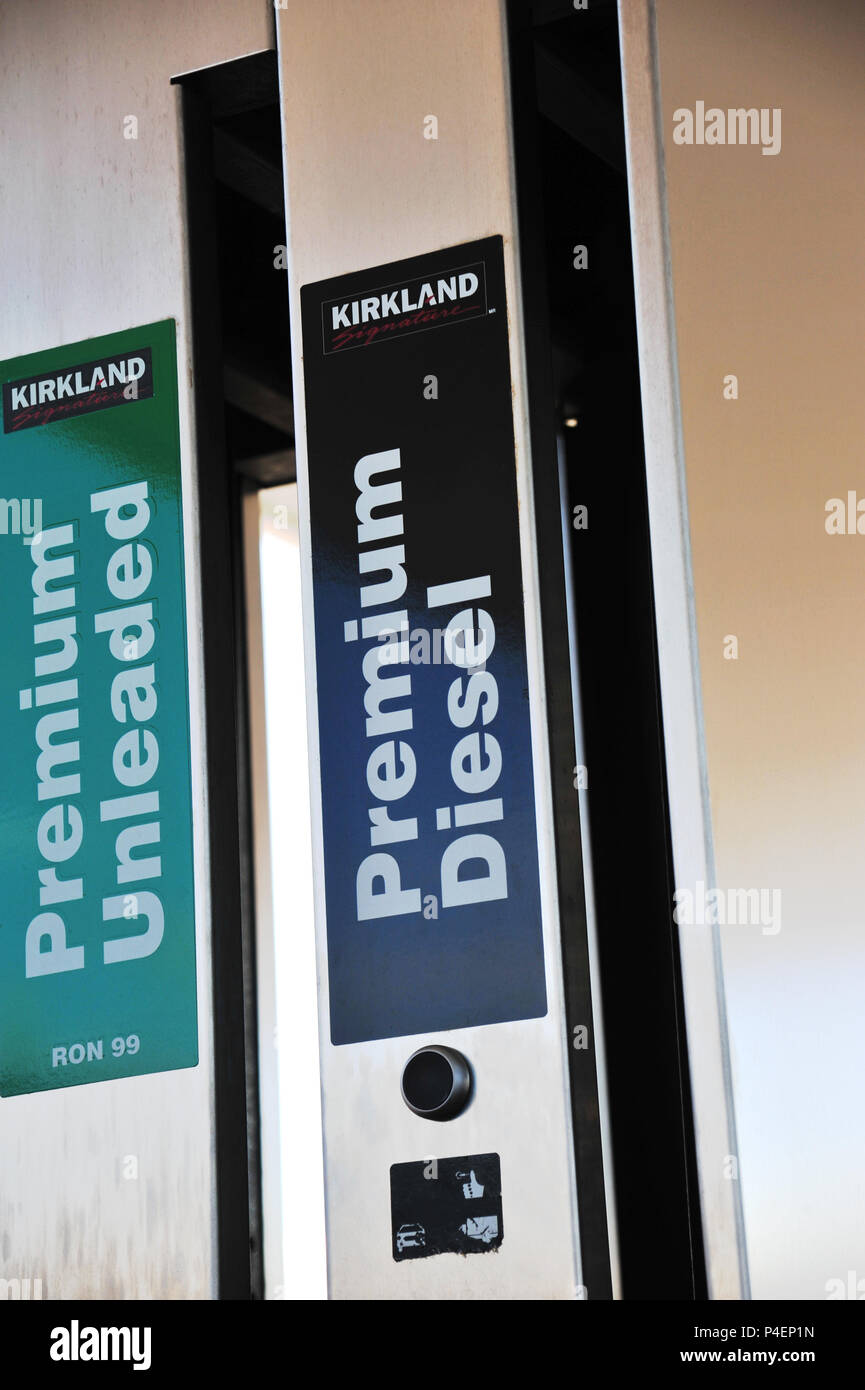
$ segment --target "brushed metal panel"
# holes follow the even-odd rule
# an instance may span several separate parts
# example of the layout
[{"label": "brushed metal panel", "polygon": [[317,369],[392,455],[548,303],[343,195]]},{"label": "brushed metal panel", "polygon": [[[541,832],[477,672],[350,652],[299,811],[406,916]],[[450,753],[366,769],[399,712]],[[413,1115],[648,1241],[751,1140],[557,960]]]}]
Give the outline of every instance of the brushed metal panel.
[{"label": "brushed metal panel", "polygon": [[[558,929],[551,801],[544,720],[544,693],[518,270],[504,16],[499,0],[445,0],[433,6],[413,0],[364,0],[362,24],[346,0],[298,0],[276,14],[284,128],[298,471],[307,632],[306,661],[309,693],[315,690],[303,363],[299,333],[301,284],[500,233],[504,238],[532,723],[549,1011],[546,1018],[444,1033],[439,1039],[468,1054],[483,1081],[473,1105],[458,1118],[438,1126],[411,1113],[400,1099],[401,1066],[424,1038],[394,1039],[337,1047],[330,1044],[324,911],[317,716],[314,698],[308,704],[319,969],[330,1297],[360,1299],[569,1299],[582,1296]],[[506,1238],[495,1256],[466,1258],[448,1254],[396,1264],[391,1255],[389,1167],[426,1156],[493,1152],[501,1153]],[[438,141],[423,139],[423,121],[429,113],[438,117]]]},{"label": "brushed metal panel", "polygon": [[[669,265],[669,242],[652,0],[619,0],[631,224],[655,602],[675,883],[715,882],[694,608],[674,315]],[[709,1297],[735,1300],[749,1295],[738,1183],[725,1177],[727,1156],[737,1153],[718,929],[705,925],[679,928],[679,937]]]},{"label": "brushed metal panel", "polygon": [[[215,1256],[209,900],[199,588],[195,572],[197,530],[185,231],[182,202],[178,91],[169,85],[172,75],[271,47],[272,12],[265,0],[242,0],[202,7],[191,0],[132,0],[119,6],[108,0],[5,1],[0,61],[0,146],[6,193],[2,207],[4,311],[0,324],[0,358],[168,317],[177,319],[188,609],[193,803],[200,809],[194,825],[200,1065],[194,1069],[0,1101],[0,1278],[40,1279],[44,1298],[209,1298],[215,1290]],[[124,117],[138,118],[138,139],[124,139]]]}]

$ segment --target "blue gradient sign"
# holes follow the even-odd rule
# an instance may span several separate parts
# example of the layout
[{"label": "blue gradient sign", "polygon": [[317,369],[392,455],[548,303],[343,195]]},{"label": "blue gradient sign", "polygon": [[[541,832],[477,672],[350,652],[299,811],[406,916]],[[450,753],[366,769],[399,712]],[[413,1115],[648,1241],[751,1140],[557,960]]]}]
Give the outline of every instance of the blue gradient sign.
[{"label": "blue gradient sign", "polygon": [[331,1033],[336,1044],[542,1016],[546,1003],[507,324],[501,239],[491,239],[302,288]]}]

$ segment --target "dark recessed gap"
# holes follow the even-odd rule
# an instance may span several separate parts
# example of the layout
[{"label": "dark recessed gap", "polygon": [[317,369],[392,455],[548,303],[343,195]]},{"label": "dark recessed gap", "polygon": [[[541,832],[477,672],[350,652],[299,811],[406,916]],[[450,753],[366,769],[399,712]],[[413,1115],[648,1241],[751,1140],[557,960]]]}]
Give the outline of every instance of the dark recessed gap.
[{"label": "dark recessed gap", "polygon": [[[562,654],[564,593],[569,588],[575,614],[591,828],[591,842],[623,1292],[625,1299],[705,1299],[706,1286],[677,940],[672,919],[672,864],[656,641],[631,252],[616,0],[593,0],[582,12],[559,0],[510,4],[518,194],[525,292],[533,461],[539,505],[541,587],[557,838],[557,852],[569,1027],[587,1022],[592,1010],[580,918],[573,906],[582,891],[579,818],[575,814],[569,677]],[[599,1189],[593,1091],[582,1053],[571,1055],[582,1244],[601,1281],[604,1193]],[[554,538],[564,509],[571,539],[572,565],[563,562]],[[577,532],[570,525],[573,506],[588,508],[588,527]],[[578,246],[586,246],[587,269],[574,267]],[[564,486],[558,480],[557,453],[564,456]]]},{"label": "dark recessed gap", "polygon": [[207,753],[213,994],[218,1296],[226,1300],[264,1297],[260,1163],[256,975],[246,665],[246,630],[242,509],[248,491],[295,479],[293,415],[278,77],[275,53],[268,51],[179,78],[183,119],[197,459]]}]

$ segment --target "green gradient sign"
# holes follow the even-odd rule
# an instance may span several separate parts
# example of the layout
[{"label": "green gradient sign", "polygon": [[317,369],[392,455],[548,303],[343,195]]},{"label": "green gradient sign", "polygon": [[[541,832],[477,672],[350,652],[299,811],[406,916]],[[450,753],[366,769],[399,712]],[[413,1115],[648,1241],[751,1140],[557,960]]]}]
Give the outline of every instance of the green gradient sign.
[{"label": "green gradient sign", "polygon": [[187,660],[175,330],[170,320],[0,363],[3,421],[0,445],[0,588],[3,600],[0,696],[0,1096],[14,1095],[197,1065],[197,1036]]}]

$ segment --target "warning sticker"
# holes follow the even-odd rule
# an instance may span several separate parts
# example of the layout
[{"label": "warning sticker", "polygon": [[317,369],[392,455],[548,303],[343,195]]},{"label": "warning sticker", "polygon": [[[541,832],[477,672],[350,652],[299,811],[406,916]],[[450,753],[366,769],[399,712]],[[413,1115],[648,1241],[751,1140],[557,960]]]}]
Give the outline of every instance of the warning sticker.
[{"label": "warning sticker", "polygon": [[503,1241],[503,1225],[500,1162],[498,1154],[489,1153],[463,1157],[425,1160],[393,1165],[390,1171],[393,1256],[396,1261],[421,1258],[448,1252],[467,1255],[497,1249]]}]

